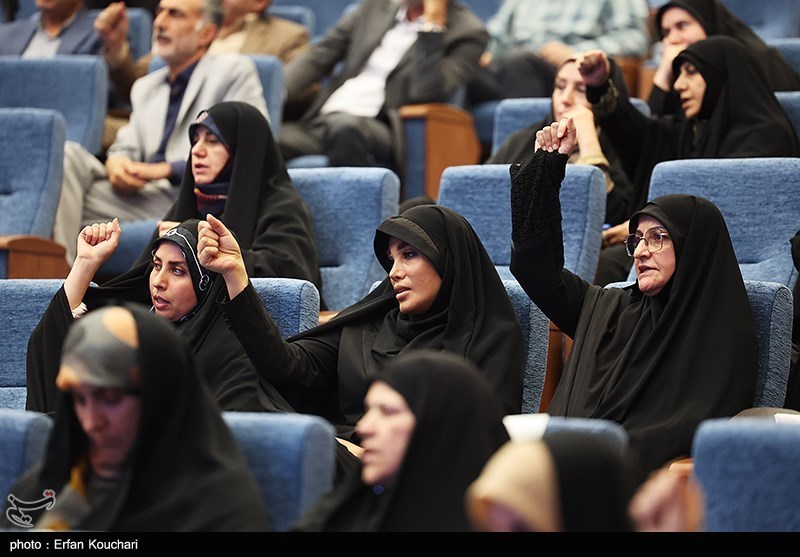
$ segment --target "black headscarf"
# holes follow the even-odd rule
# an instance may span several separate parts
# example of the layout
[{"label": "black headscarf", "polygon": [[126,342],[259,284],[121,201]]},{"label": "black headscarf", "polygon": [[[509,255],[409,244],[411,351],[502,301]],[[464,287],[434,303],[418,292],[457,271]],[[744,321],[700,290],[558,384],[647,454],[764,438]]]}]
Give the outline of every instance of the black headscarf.
[{"label": "black headscarf", "polygon": [[[218,407],[198,374],[188,347],[171,324],[137,304],[124,304],[135,320],[138,339],[138,394],[142,402],[138,436],[117,485],[72,529],[93,531],[264,531],[267,527],[267,516],[258,486],[235,439],[223,420]],[[73,467],[85,456],[88,440],[76,416],[70,392],[58,393],[61,399],[42,465],[26,474],[10,491],[23,500],[40,498],[44,489],[55,489],[56,505],[60,494],[69,481]],[[80,319],[70,330],[70,335],[79,334],[83,325]]]},{"label": "black headscarf", "polygon": [[620,454],[607,442],[588,433],[564,430],[552,433],[543,437],[542,441],[547,447],[554,461],[561,506],[563,532],[611,532],[630,531],[632,526],[628,516],[627,506],[630,493],[624,460]]},{"label": "black headscarf", "polygon": [[[677,73],[684,60],[695,65],[707,84],[701,112],[696,118],[674,120],[638,117],[645,122],[639,133],[631,134],[630,121],[623,115],[603,120],[604,128],[612,139],[639,195],[634,207],[641,208],[647,199],[652,168],[659,162],[680,159],[703,158],[800,157],[800,145],[792,123],[767,84],[763,70],[741,42],[728,36],[718,35],[694,43],[679,54],[672,63]],[[628,107],[629,114],[637,109]]]},{"label": "black headscarf", "polygon": [[711,201],[691,195],[673,194],[654,199],[631,218],[630,229],[635,230],[640,216],[648,215],[660,221],[669,232],[675,247],[676,269],[667,286],[657,296],[644,296],[636,285],[622,290],[593,286],[587,291],[574,337],[574,343],[548,411],[554,415],[613,419],[628,430],[634,464],[640,472],[639,482],[650,472],[672,459],[689,455],[695,427],[706,418],[731,416],[753,404],[758,364],[758,346],[755,323],[725,221]]},{"label": "black headscarf", "polygon": [[[294,411],[272,385],[259,380],[252,363],[224,319],[221,306],[215,302],[227,293],[225,281],[215,280],[216,274],[200,266],[197,259],[198,219],[187,219],[163,237],[156,237],[146,252],[152,253],[162,241],[172,241],[180,247],[185,256],[197,298],[197,305],[176,323],[180,335],[189,345],[199,368],[216,401],[224,411]],[[27,409],[49,413],[54,411],[57,398],[55,379],[58,370],[63,339],[73,320],[61,288],[29,340],[27,360]],[[83,297],[88,309],[92,309],[119,300],[134,302],[148,308],[152,308],[149,281],[153,266],[151,258],[101,286],[91,286]]]},{"label": "black headscarf", "polygon": [[722,0],[671,0],[658,8],[654,20],[654,36],[661,38],[661,21],[666,10],[675,7],[684,9],[697,19],[708,37],[720,35],[731,37],[741,42],[764,70],[770,91],[788,91],[800,89],[800,77],[791,65],[786,61],[778,50],[767,45],[749,26],[729,10]]},{"label": "black headscarf", "polygon": [[740,42],[726,36],[716,36],[691,44],[673,60],[673,71],[679,74],[682,63],[689,62],[699,70],[706,82],[706,90],[698,120],[708,120],[703,130],[695,138],[691,155],[698,158],[768,156],[800,156],[800,146],[794,129],[785,112],[764,80],[762,70]]},{"label": "black headscarf", "polygon": [[[258,110],[248,103],[231,101],[217,104],[200,114],[210,117],[218,133],[231,152],[232,164],[224,209],[219,218],[236,234],[249,275],[253,277],[283,277],[310,280],[321,290],[321,281],[318,258],[310,210],[292,183],[266,119]],[[198,213],[190,153],[177,200],[162,220],[181,221],[192,218],[206,218]],[[147,248],[139,258],[138,263],[147,262],[151,255]],[[155,240],[158,234],[156,230],[151,240]],[[194,129],[190,128],[190,141]]]},{"label": "black headscarf", "polygon": [[[520,323],[506,290],[490,258],[471,225],[459,214],[449,208],[433,205],[419,205],[406,210],[402,215],[388,218],[377,229],[374,242],[376,256],[387,271],[391,268],[387,255],[389,237],[397,237],[419,250],[431,260],[442,278],[441,288],[430,310],[423,315],[411,316],[401,313],[388,275],[370,294],[357,303],[343,310],[328,323],[294,336],[289,342],[314,337],[317,333],[339,328],[342,332],[339,346],[338,369],[338,410],[342,415],[332,420],[354,426],[363,411],[363,398],[367,383],[388,360],[410,351],[425,348],[450,351],[466,357],[477,365],[508,413],[521,412],[522,384],[524,361],[523,338]],[[299,412],[301,402],[290,399]]]},{"label": "black headscarf", "polygon": [[552,529],[564,532],[619,532],[632,530],[626,507],[629,497],[623,455],[607,441],[588,432],[561,430],[545,435],[542,439],[509,441],[493,455],[468,491],[468,508],[477,530],[494,531],[497,527],[491,516],[493,509],[502,506],[512,511],[516,519],[507,525],[511,530],[532,532]]},{"label": "black headscarf", "polygon": [[464,504],[465,491],[494,452],[509,439],[502,421],[503,411],[479,370],[470,361],[451,353],[419,349],[391,360],[373,380],[383,381],[402,395],[417,420],[399,471],[392,486],[366,486],[357,474],[320,500],[294,527],[299,530],[348,531],[466,531],[470,529]]}]

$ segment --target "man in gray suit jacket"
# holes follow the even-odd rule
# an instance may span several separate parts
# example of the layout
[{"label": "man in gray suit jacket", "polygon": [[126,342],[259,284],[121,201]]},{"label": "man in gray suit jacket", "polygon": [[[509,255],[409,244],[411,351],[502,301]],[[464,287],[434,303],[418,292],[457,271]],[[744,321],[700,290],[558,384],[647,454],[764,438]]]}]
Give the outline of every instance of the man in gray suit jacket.
[{"label": "man in gray suit jacket", "polygon": [[131,92],[132,113],[129,123],[120,129],[104,164],[76,143],[67,142],[65,148],[64,175],[54,228],[53,238],[67,248],[67,260],[71,264],[75,257],[76,237],[84,225],[96,222],[106,222],[118,217],[124,228],[124,221],[163,217],[174,202],[190,151],[189,126],[200,112],[221,101],[237,100],[253,104],[268,117],[262,86],[254,63],[245,56],[236,54],[205,56],[207,49],[215,37],[222,18],[222,0],[161,0],[154,23],[152,52],[163,59],[166,65],[136,81]]},{"label": "man in gray suit jacket", "polygon": [[102,48],[102,41],[93,26],[93,17],[85,5],[84,0],[51,0],[47,1],[37,0],[36,5],[40,12],[29,17],[13,21],[0,25],[0,55],[22,55],[26,57],[47,58],[57,55],[81,54],[86,55],[100,55]]},{"label": "man in gray suit jacket", "polygon": [[488,42],[488,34],[482,21],[463,4],[449,0],[362,0],[354,10],[345,16],[305,54],[289,62],[286,75],[289,98],[313,83],[322,80],[337,68],[341,68],[329,81],[300,120],[282,125],[279,144],[285,160],[309,154],[326,154],[331,166],[384,166],[398,170],[402,159],[402,128],[397,110],[404,104],[447,102],[478,68],[479,59]]}]

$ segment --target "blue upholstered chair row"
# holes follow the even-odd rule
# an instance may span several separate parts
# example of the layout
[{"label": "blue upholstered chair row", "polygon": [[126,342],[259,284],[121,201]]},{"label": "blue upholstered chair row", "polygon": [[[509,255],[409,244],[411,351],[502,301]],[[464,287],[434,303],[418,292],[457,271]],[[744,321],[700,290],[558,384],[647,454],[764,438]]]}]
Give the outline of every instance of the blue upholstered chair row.
[{"label": "blue upholstered chair row", "polygon": [[[268,529],[275,531],[284,531],[314,504],[318,498],[332,487],[334,472],[334,428],[321,417],[299,414],[250,413],[225,412],[223,417],[239,443],[250,468],[261,489],[268,515]],[[4,500],[15,480],[26,471],[41,462],[52,427],[52,420],[47,415],[23,410],[0,408],[0,494]]]},{"label": "blue upholstered chair row", "polygon": [[800,467],[800,426],[796,424],[777,423],[771,418],[709,419],[700,424],[695,434],[692,451],[694,473],[703,490],[705,530],[713,532],[800,532],[800,484],[797,480],[797,472]]},{"label": "blue upholstered chair row", "polygon": [[[64,283],[61,279],[20,279],[16,280],[0,280],[0,353],[4,355],[0,360],[0,408],[25,408],[26,390],[26,356],[29,337],[56,291]],[[319,315],[319,293],[312,283],[295,279],[262,278],[254,280],[254,285],[284,337],[292,336],[318,323]]]},{"label": "blue upholstered chair row", "polygon": [[[18,257],[29,257],[15,249],[14,242],[27,241],[19,235],[38,237],[40,246],[56,248],[50,241],[60,191],[63,169],[64,143],[66,136],[66,123],[63,116],[55,110],[28,108],[0,108],[0,128],[3,132],[0,136],[0,279],[24,273],[17,268]],[[54,255],[61,265],[66,266],[62,247]],[[44,259],[34,254],[35,261],[29,262],[34,266],[40,266]]]},{"label": "blue upholstered chair row", "polygon": [[0,107],[48,108],[60,111],[67,123],[66,138],[79,143],[92,153],[99,153],[101,149],[104,120],[108,103],[109,79],[105,61],[100,56],[68,55],[45,59],[29,59],[16,56],[0,56]]},{"label": "blue upholstered chair row", "polygon": [[4,503],[13,483],[27,470],[39,463],[43,457],[52,426],[52,419],[44,414],[22,410],[4,408],[0,408],[0,495]]},{"label": "blue upholstered chair row", "polygon": [[[793,313],[793,302],[792,293],[785,285],[773,282],[754,280],[745,280],[744,282],[752,311],[755,319],[759,350],[759,359],[753,407],[772,407],[781,408],[784,404],[790,367]],[[630,282],[610,283],[607,288],[621,287],[632,283]],[[709,344],[709,349],[713,350],[713,344]]]},{"label": "blue upholstered chair row", "polygon": [[290,169],[289,173],[298,191],[309,206],[311,211],[322,279],[322,298],[330,310],[340,310],[356,302],[366,294],[374,282],[387,275],[374,256],[373,243],[375,230],[381,222],[398,211],[400,183],[398,176],[388,169],[347,167],[343,168],[324,168]]},{"label": "blue upholstered chair row", "polygon": [[765,41],[768,45],[778,49],[789,64],[798,72],[800,72],[800,37],[790,37],[786,38],[779,38],[769,39]]},{"label": "blue upholstered chair row", "polygon": [[10,279],[0,281],[0,332],[0,353],[4,354],[0,361],[0,408],[25,409],[26,393],[26,359],[28,339],[54,294],[64,281],[57,279]]},{"label": "blue upholstered chair row", "polygon": [[751,0],[722,0],[729,10],[742,20],[759,36],[764,40],[800,36],[800,3],[795,0],[771,0],[764,2],[758,2]]},{"label": "blue upholstered chair row", "polygon": [[[438,203],[451,208],[461,214],[470,222],[486,248],[501,277],[512,278],[508,269],[511,253],[510,179],[508,165],[467,165],[447,168],[442,175]],[[560,198],[562,206],[565,266],[589,282],[593,280],[600,250],[601,232],[605,214],[605,181],[602,171],[592,166],[571,164],[567,166],[566,175],[561,188]]]},{"label": "blue upholstered chair row", "polygon": [[[650,199],[669,193],[681,193],[694,194],[708,199],[718,206],[725,219],[744,279],[778,282],[793,289],[798,276],[792,260],[789,241],[800,226],[800,200],[795,186],[800,170],[800,158],[749,158],[745,159],[698,159],[671,161],[658,164],[652,173],[649,194]],[[754,197],[754,190],[763,193]],[[630,280],[635,277],[631,269]]]},{"label": "blue upholstered chair row", "polygon": [[524,340],[525,362],[523,381],[522,413],[538,413],[545,382],[549,321],[541,311],[530,299],[516,280],[509,279],[503,281],[505,287],[519,318],[523,333]]},{"label": "blue upholstered chair row", "polygon": [[273,531],[285,531],[313,505],[319,497],[332,488],[335,468],[334,453],[334,428],[329,422],[317,416],[297,414],[226,412],[222,415],[239,442],[249,466],[259,485],[267,510],[269,529]]}]

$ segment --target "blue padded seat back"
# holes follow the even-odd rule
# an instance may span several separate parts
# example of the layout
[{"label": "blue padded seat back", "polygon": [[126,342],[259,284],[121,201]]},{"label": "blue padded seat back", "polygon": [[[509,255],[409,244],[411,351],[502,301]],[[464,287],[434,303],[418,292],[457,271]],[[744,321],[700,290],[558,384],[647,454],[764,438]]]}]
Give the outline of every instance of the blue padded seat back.
[{"label": "blue padded seat back", "polygon": [[311,210],[322,278],[322,299],[330,310],[340,310],[358,301],[366,294],[373,283],[387,275],[374,256],[373,242],[375,231],[381,222],[398,211],[400,183],[396,174],[390,170],[382,168],[336,167],[289,169],[289,174],[298,191]]},{"label": "blue padded seat back", "polygon": [[[465,217],[472,225],[485,247],[502,278],[513,278],[508,269],[511,255],[511,226],[509,165],[468,165],[449,167],[443,172],[440,185],[438,203],[451,208]],[[605,216],[605,179],[602,171],[593,166],[569,164],[560,192],[565,260],[565,267],[592,283],[599,256],[602,226]]]}]

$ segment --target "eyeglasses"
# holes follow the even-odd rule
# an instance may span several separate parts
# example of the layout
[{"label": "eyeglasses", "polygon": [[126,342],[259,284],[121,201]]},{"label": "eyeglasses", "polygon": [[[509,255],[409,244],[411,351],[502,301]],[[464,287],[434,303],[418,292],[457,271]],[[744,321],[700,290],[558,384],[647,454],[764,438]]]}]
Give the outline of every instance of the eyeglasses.
[{"label": "eyeglasses", "polygon": [[625,237],[624,243],[627,255],[633,258],[636,248],[643,239],[647,248],[652,254],[660,251],[663,247],[665,239],[669,239],[669,235],[665,229],[656,227],[646,231],[643,236],[638,234],[631,234]]}]

